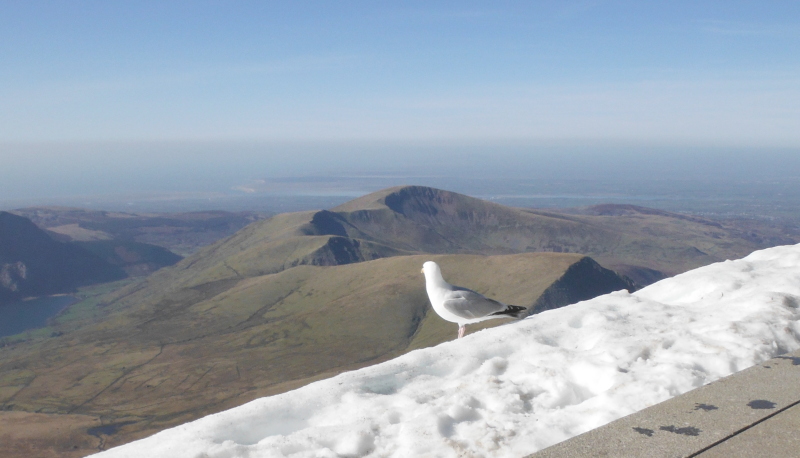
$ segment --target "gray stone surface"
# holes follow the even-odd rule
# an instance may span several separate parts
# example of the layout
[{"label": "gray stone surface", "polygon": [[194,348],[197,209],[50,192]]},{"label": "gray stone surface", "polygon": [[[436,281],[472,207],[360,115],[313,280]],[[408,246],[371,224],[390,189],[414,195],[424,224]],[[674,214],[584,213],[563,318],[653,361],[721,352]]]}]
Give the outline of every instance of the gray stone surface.
[{"label": "gray stone surface", "polygon": [[[702,456],[751,457],[750,450],[757,449],[758,445],[735,445],[744,441],[754,441],[774,436],[772,428],[791,428],[800,408],[800,350],[768,361],[613,422],[533,454],[530,458],[581,457],[685,457]],[[766,457],[800,457],[796,441],[788,438],[782,442],[774,441],[770,445],[775,451]],[[719,447],[722,454],[713,455],[711,450]]]},{"label": "gray stone surface", "polygon": [[800,457],[800,404],[788,409],[742,432],[698,455],[697,458],[724,458],[737,457],[760,458],[793,457]]}]

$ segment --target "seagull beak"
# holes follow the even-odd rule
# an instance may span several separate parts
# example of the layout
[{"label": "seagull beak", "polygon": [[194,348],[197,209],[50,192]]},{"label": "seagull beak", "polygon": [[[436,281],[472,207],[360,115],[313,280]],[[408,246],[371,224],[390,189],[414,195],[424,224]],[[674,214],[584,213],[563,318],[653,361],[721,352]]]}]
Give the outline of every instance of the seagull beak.
[{"label": "seagull beak", "polygon": [[424,269],[425,268],[421,269],[421,273],[424,273]]}]

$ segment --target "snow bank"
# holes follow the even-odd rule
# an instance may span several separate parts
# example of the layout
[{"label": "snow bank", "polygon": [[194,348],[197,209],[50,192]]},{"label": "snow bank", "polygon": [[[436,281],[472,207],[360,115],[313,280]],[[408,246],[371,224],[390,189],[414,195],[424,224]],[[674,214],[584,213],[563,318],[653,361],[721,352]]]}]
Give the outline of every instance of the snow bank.
[{"label": "snow bank", "polygon": [[177,457],[202,458],[418,456],[462,456],[517,457],[531,453],[785,352],[800,348],[800,245],[765,249],[740,260],[718,263],[659,282],[636,293],[618,292],[531,317],[527,320],[469,335],[464,339],[413,352],[388,362],[321,381],[294,391],[262,399],[164,431],[153,436],[95,455],[102,457]]}]

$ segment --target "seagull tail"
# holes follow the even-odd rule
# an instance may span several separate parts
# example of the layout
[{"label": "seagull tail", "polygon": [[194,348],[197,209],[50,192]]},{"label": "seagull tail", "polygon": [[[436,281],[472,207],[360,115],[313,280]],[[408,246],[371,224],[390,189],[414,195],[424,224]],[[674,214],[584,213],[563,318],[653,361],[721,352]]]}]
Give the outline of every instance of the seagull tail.
[{"label": "seagull tail", "polygon": [[507,316],[516,318],[520,318],[528,308],[514,305],[508,305],[504,310],[496,312],[490,314],[490,316]]}]

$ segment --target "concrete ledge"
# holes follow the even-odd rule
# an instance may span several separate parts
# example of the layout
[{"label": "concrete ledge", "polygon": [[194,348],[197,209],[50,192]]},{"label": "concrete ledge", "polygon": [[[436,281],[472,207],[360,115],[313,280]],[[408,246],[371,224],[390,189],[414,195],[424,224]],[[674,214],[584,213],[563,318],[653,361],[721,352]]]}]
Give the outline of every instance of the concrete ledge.
[{"label": "concrete ledge", "polygon": [[768,458],[800,456],[800,414],[800,405],[796,405],[740,433],[697,455],[698,458],[716,458],[737,457]]},{"label": "concrete ledge", "polygon": [[800,350],[768,361],[656,405],[530,455],[529,458],[584,457],[694,457],[710,458],[723,457],[783,457],[800,456],[800,360]]}]

